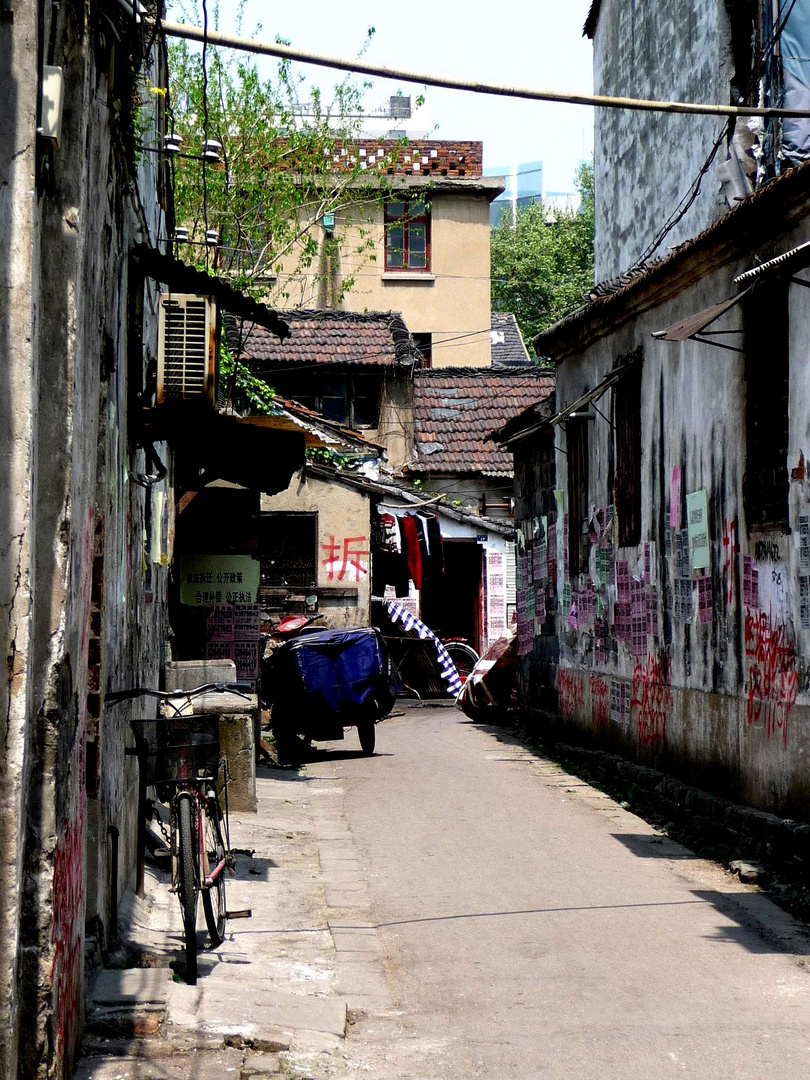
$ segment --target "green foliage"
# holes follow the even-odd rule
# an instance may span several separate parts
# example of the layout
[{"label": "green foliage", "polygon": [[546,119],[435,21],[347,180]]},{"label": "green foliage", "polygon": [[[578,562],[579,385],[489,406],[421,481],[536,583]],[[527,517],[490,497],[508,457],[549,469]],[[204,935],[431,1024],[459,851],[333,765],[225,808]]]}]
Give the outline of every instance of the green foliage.
[{"label": "green foliage", "polygon": [[220,382],[226,395],[239,409],[244,409],[255,414],[266,415],[272,411],[272,402],[276,393],[265,381],[254,376],[243,364],[237,363],[227,345],[223,334],[220,344],[220,361],[219,368]]},{"label": "green foliage", "polygon": [[[279,62],[272,77],[266,79],[250,56],[208,46],[204,71],[200,47],[181,40],[169,43],[170,115],[173,130],[182,136],[185,154],[200,156],[204,138],[215,139],[223,146],[222,163],[208,164],[182,157],[172,161],[176,221],[188,227],[193,243],[182,249],[183,259],[227,277],[237,287],[262,300],[284,306],[299,302],[301,272],[325,278],[337,301],[350,286],[352,279],[340,279],[338,258],[342,241],[338,234],[321,249],[321,219],[325,213],[339,214],[342,233],[349,226],[368,219],[371,205],[382,197],[385,161],[368,170],[350,148],[360,131],[364,87],[347,78],[335,87],[330,101],[316,88],[307,88],[288,60]],[[204,245],[206,228],[219,230],[220,246],[213,251]],[[199,14],[191,10],[183,16],[201,26]],[[217,25],[217,9],[211,15],[211,26]],[[369,27],[366,45],[374,33]]]},{"label": "green foliage", "polygon": [[350,457],[342,454],[337,451],[327,447],[308,447],[305,452],[307,460],[319,464],[340,468],[352,464],[354,460]]},{"label": "green foliage", "polygon": [[493,231],[491,246],[492,310],[514,313],[528,346],[532,337],[582,304],[585,295],[593,285],[593,263],[594,193],[592,164],[583,164],[577,174],[576,185],[581,197],[581,207],[577,214],[555,211],[551,213],[540,203],[519,209],[514,227],[510,215],[505,215],[498,227]]}]

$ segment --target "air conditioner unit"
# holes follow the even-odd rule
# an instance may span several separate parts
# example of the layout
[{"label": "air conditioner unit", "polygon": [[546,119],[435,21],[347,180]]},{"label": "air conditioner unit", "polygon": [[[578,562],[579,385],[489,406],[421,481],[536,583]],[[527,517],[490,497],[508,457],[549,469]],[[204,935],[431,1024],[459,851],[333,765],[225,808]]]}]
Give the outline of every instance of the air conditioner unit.
[{"label": "air conditioner unit", "polygon": [[159,310],[157,403],[161,404],[180,400],[205,399],[215,403],[217,366],[217,311],[215,301],[210,297],[191,294],[164,293],[160,295]]}]

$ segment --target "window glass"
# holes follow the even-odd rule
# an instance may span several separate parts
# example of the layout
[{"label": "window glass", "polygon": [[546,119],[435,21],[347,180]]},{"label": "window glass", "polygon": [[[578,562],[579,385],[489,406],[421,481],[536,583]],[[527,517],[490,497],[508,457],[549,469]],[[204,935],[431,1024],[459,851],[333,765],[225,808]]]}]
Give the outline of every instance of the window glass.
[{"label": "window glass", "polygon": [[406,204],[402,202],[388,202],[386,205],[386,217],[391,218],[398,218],[405,215],[406,208]]},{"label": "window glass", "polygon": [[388,227],[386,234],[386,265],[390,267],[404,267],[404,231],[402,227]]},{"label": "window glass", "polygon": [[409,227],[409,266],[418,269],[426,267],[426,225],[411,223]]}]

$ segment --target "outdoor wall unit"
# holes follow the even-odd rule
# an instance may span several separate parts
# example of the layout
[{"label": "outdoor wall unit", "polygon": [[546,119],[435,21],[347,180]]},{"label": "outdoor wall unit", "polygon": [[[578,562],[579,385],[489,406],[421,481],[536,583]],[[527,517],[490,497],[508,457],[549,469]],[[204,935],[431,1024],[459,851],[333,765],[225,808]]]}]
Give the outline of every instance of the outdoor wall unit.
[{"label": "outdoor wall unit", "polygon": [[217,366],[217,312],[214,300],[209,297],[191,294],[163,293],[160,297],[158,349],[158,375],[157,404],[190,399],[215,401]]}]

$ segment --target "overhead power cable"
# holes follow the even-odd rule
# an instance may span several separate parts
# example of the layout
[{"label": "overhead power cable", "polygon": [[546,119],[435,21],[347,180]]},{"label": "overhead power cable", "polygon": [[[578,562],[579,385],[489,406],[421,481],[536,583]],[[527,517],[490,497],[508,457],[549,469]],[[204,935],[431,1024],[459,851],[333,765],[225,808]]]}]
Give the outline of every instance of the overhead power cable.
[{"label": "overhead power cable", "polygon": [[362,61],[333,57],[312,53],[271,42],[263,42],[208,29],[206,33],[203,29],[178,23],[162,22],[162,30],[169,36],[207,43],[212,45],[360,74],[487,95],[627,110],[698,115],[736,116],[757,116],[773,118],[810,118],[810,111],[742,105],[737,106],[651,100],[614,96],[573,94],[465,80],[371,64]]}]

